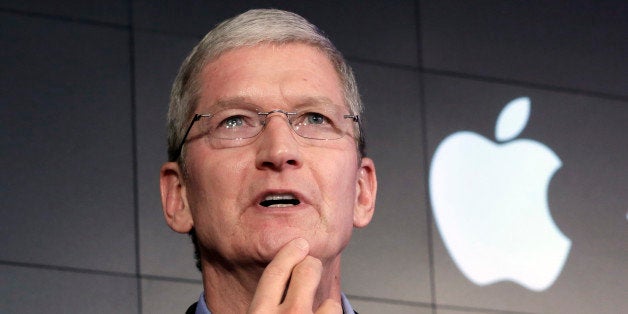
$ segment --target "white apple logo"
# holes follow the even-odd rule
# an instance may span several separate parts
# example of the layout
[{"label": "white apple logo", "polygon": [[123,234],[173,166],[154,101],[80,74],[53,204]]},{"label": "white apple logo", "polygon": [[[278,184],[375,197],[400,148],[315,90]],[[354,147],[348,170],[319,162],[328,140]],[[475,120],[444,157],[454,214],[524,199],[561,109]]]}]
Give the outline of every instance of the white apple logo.
[{"label": "white apple logo", "polygon": [[457,266],[466,277],[477,285],[486,285],[505,280],[511,280],[533,291],[541,291],[551,286],[560,273],[570,250],[571,242],[556,226],[550,214],[547,198],[547,190],[552,176],[563,164],[552,150],[539,142],[528,139],[513,140],[526,126],[530,111],[530,98],[522,97],[513,100],[506,105],[498,117],[495,130],[496,139],[504,144],[497,144],[473,132],[461,131],[450,135],[441,142],[434,153],[429,176],[429,187],[431,202],[436,224],[448,251]]}]

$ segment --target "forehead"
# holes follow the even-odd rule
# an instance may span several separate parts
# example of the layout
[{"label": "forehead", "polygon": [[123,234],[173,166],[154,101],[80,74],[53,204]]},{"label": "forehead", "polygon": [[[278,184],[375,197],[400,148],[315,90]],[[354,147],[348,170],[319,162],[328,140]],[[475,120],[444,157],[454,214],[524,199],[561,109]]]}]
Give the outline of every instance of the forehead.
[{"label": "forehead", "polygon": [[204,67],[200,77],[199,107],[206,108],[229,99],[244,99],[258,106],[277,108],[295,106],[306,100],[317,99],[328,99],[331,104],[342,106],[344,102],[342,86],[337,71],[327,56],[318,49],[309,45],[297,43],[287,44],[262,44],[250,47],[237,48],[224,53]]}]

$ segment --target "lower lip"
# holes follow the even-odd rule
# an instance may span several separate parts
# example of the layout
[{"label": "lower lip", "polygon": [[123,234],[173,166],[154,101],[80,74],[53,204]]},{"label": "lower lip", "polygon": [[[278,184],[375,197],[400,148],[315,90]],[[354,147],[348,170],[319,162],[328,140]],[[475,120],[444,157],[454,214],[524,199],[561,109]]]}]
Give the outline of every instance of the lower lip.
[{"label": "lower lip", "polygon": [[277,205],[267,206],[267,208],[271,208],[284,207],[288,207],[297,206],[298,204],[297,205],[291,204],[279,204]]},{"label": "lower lip", "polygon": [[258,204],[256,207],[258,211],[260,211],[266,213],[293,213],[296,211],[304,210],[305,206],[303,203],[301,203],[297,205],[288,205],[272,206],[266,207]]}]

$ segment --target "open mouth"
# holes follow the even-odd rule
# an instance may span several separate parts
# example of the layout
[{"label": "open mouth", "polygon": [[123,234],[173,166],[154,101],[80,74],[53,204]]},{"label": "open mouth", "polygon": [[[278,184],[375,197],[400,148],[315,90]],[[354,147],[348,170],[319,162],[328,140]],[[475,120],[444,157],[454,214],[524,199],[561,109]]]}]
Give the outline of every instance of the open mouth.
[{"label": "open mouth", "polygon": [[258,204],[265,207],[284,207],[295,206],[300,204],[300,200],[291,194],[271,194],[273,195],[268,195]]}]

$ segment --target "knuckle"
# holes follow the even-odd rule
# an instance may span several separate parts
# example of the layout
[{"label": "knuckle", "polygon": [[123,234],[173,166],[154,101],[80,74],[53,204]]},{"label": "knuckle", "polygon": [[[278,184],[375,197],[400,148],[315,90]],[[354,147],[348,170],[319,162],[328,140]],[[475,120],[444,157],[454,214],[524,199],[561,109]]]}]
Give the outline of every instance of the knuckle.
[{"label": "knuckle", "polygon": [[343,313],[342,305],[337,301],[331,299],[327,299],[316,312],[316,314],[331,313]]},{"label": "knuckle", "polygon": [[293,271],[294,274],[307,276],[311,275],[315,275],[319,273],[322,269],[322,262],[319,260],[315,258],[311,257],[308,256],[306,259],[297,265]]},{"label": "knuckle", "polygon": [[[284,308],[281,313],[288,314],[298,314],[307,313],[308,311],[308,309],[305,309],[297,304],[292,304],[285,307]],[[311,309],[309,309],[309,311],[311,314]]]},{"label": "knuckle", "polygon": [[280,265],[269,264],[264,271],[264,274],[268,276],[269,277],[278,278],[286,276],[287,272],[284,268],[279,266]]}]

